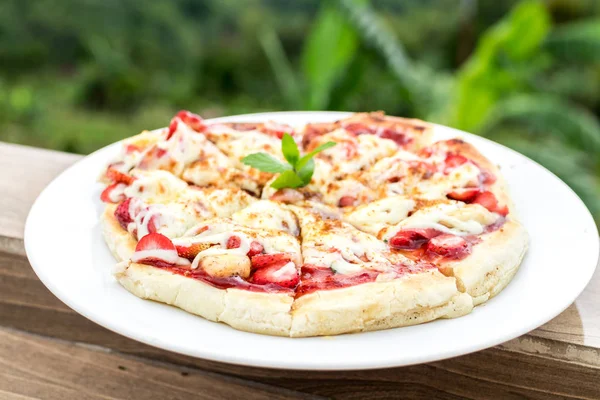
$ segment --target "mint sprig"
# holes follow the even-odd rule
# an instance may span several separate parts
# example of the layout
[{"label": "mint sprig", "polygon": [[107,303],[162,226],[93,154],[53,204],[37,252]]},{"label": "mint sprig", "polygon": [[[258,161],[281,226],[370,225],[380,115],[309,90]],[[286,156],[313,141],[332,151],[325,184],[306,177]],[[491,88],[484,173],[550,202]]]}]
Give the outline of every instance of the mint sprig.
[{"label": "mint sprig", "polygon": [[336,145],[336,143],[331,141],[323,144],[307,154],[300,156],[300,152],[296,143],[291,135],[285,133],[282,138],[282,153],[288,164],[284,163],[272,156],[266,153],[254,153],[244,157],[241,161],[245,164],[264,172],[277,173],[281,173],[271,185],[275,189],[304,187],[310,183],[314,172],[315,164],[313,157],[317,154]]}]

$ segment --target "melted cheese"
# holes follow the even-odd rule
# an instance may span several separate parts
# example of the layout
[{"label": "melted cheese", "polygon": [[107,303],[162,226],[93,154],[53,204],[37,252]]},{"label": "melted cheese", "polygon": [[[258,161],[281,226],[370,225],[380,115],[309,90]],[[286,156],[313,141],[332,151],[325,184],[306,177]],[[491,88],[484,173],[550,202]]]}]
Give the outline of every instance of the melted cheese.
[{"label": "melted cheese", "polygon": [[166,171],[158,170],[152,171],[134,170],[131,174],[137,178],[130,186],[126,188],[124,192],[127,197],[131,197],[138,198],[146,202],[167,202],[172,201],[181,196],[183,192],[188,189],[188,184]]},{"label": "melted cheese", "polygon": [[415,205],[415,201],[411,199],[401,196],[393,196],[360,206],[345,215],[344,219],[359,229],[366,232],[376,235],[382,229],[388,226],[397,224],[408,216],[408,213],[414,209]]},{"label": "melted cheese", "polygon": [[397,150],[397,146],[393,141],[368,134],[357,136],[349,133],[343,129],[338,129],[313,139],[314,145],[323,144],[329,141],[337,142],[337,145],[318,154],[317,158],[328,162],[332,167],[328,179],[343,177],[355,173],[368,167],[381,158],[390,156]]},{"label": "melted cheese", "polygon": [[261,200],[233,214],[232,219],[236,222],[242,225],[253,228],[262,228],[283,231],[295,236],[299,235],[299,230],[295,215],[281,204],[273,201]]},{"label": "melted cheese", "polygon": [[439,204],[419,210],[409,217],[399,223],[393,228],[386,230],[384,237],[388,239],[394,236],[397,231],[401,229],[425,229],[429,228],[458,236],[477,235],[484,232],[485,227],[495,222],[499,216],[486,210],[486,209],[477,204],[466,204],[458,202]]}]

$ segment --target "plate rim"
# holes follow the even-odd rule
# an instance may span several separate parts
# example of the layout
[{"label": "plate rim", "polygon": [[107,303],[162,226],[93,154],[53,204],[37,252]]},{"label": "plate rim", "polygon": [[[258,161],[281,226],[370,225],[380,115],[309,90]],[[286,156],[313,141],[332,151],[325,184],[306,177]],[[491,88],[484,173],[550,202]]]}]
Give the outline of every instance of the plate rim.
[{"label": "plate rim", "polygon": [[[568,308],[588,285],[597,267],[600,256],[600,240],[596,242],[596,263],[582,282],[580,290],[574,295],[569,297],[569,302],[563,308],[547,318],[543,318],[520,328],[473,347],[466,351],[462,349],[456,350],[452,349],[433,357],[405,362],[396,362],[392,360],[384,363],[373,360],[352,364],[345,363],[339,364],[332,363],[324,366],[319,366],[298,360],[288,362],[280,360],[276,365],[269,361],[227,356],[220,356],[218,351],[197,351],[191,352],[175,343],[164,340],[158,343],[150,338],[141,337],[129,328],[114,325],[109,318],[103,318],[85,308],[81,307],[66,294],[55,287],[47,273],[38,261],[35,252],[31,247],[32,221],[49,188],[64,175],[77,168],[86,160],[113,147],[118,147],[120,140],[95,151],[79,160],[54,177],[38,195],[28,213],[25,224],[24,235],[25,250],[30,264],[35,273],[45,286],[60,300],[79,314],[99,325],[116,333],[149,345],[189,356],[237,365],[266,368],[293,370],[367,370],[411,365],[436,361],[471,353],[495,346],[513,338],[521,336],[554,318]],[[472,137],[485,141],[494,146],[499,146],[503,152],[508,152],[537,166],[568,190],[569,194],[574,197],[585,211],[586,222],[592,222],[593,230],[588,234],[598,236],[598,228],[595,224],[592,214],[579,197],[571,188],[553,173],[535,161],[501,144],[486,138],[439,124],[430,123],[436,127],[451,131],[454,135]],[[234,115],[210,119],[206,120],[212,122],[224,122],[241,118],[249,120],[253,118],[265,120],[274,115],[292,114],[296,116],[308,116],[316,114],[334,119],[342,118],[354,112],[326,111],[276,111]],[[301,340],[304,338],[282,338],[289,341]],[[248,332],[238,331],[244,335]]]}]

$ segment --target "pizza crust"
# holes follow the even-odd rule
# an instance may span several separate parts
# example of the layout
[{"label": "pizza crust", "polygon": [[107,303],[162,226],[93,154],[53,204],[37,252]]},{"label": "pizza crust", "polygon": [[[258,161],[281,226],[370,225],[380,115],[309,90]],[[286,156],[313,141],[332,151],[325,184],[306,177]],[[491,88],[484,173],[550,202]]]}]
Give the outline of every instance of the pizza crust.
[{"label": "pizza crust", "polygon": [[445,275],[456,277],[458,289],[472,296],[475,305],[481,304],[499,293],[510,281],[517,271],[528,248],[529,237],[526,231],[522,225],[514,220],[508,219],[500,229],[489,234],[481,235],[482,242],[475,245],[471,254],[463,260],[445,263],[438,266]]},{"label": "pizza crust", "polygon": [[115,276],[119,283],[129,291],[140,298],[152,300],[175,306],[188,312],[216,322],[223,322],[237,329],[256,333],[280,336],[289,336],[291,324],[291,316],[290,312],[294,296],[286,293],[265,293],[234,289],[219,289],[201,281],[173,273],[167,270],[147,265],[135,263],[129,263],[115,272]]},{"label": "pizza crust", "polygon": [[135,249],[137,242],[135,238],[128,231],[123,229],[114,215],[117,205],[113,204],[107,204],[105,209],[100,218],[103,236],[112,254],[119,261],[129,260]]}]

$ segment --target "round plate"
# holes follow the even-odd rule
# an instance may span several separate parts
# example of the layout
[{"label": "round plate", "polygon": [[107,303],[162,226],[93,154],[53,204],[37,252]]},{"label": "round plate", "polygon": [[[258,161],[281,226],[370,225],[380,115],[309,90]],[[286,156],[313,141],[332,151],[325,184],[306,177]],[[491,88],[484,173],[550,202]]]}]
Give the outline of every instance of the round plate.
[{"label": "round plate", "polygon": [[[104,205],[98,200],[102,186],[95,181],[106,165],[119,151],[119,144],[110,145],[84,158],[58,176],[40,195],[30,211],[25,228],[25,246],[30,263],[41,280],[57,297],[80,314],[111,330],[147,344],[187,355],[229,363],[288,369],[342,370],[400,366],[443,359],[487,348],[519,336],[543,324],[566,309],[582,291],[591,278],[597,263],[599,249],[598,232],[589,211],[569,187],[540,165],[509,149],[485,139],[446,127],[435,126],[435,139],[461,137],[472,143],[486,156],[499,165],[508,183],[519,215],[531,237],[530,249],[519,271],[504,291],[466,316],[449,320],[440,320],[425,324],[382,331],[315,338],[281,338],[238,331],[226,325],[208,321],[173,307],[137,298],[120,286],[111,274],[115,262],[102,238],[98,219]],[[333,121],[349,114],[333,112],[282,112],[226,117],[220,121],[260,121],[271,120],[293,124]]]}]

